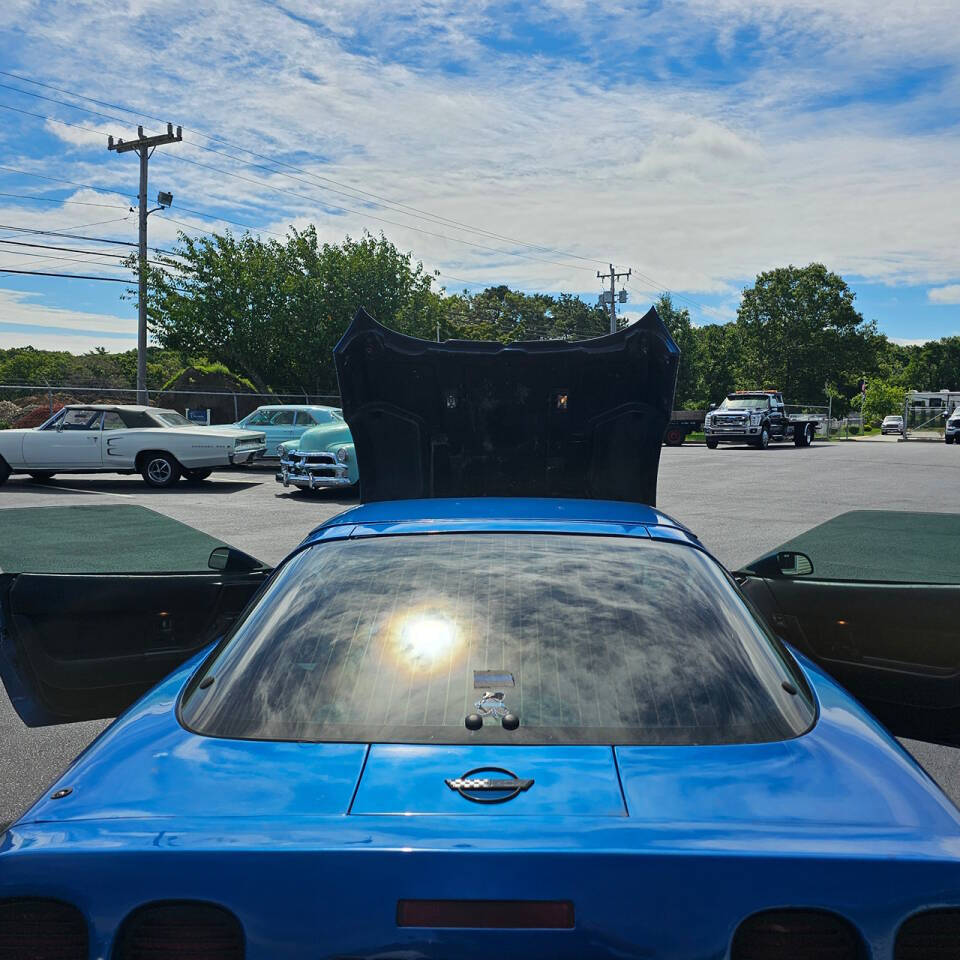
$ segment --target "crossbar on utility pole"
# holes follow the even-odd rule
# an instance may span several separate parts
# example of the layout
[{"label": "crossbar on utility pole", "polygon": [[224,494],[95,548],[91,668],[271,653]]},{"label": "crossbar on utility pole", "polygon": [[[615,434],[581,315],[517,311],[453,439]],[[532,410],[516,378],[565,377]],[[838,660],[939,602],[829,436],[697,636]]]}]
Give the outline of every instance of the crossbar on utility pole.
[{"label": "crossbar on utility pole", "polygon": [[158,145],[182,141],[182,127],[178,125],[174,134],[173,124],[167,123],[167,133],[146,137],[142,126],[138,126],[138,139],[129,141],[119,139],[115,141],[112,135],[108,136],[108,150],[120,153],[134,151],[138,154],[140,163],[139,178],[139,202],[138,337],[137,373],[137,402],[146,406],[149,402],[146,381],[147,335],[147,216],[151,211],[147,211],[148,160]]},{"label": "crossbar on utility pole", "polygon": [[609,303],[610,311],[610,332],[613,333],[617,330],[615,284],[618,279],[625,278],[629,279],[633,269],[618,273],[614,270],[614,266],[611,262],[609,273],[596,272],[599,279],[606,279],[608,276],[610,280],[610,299]]}]

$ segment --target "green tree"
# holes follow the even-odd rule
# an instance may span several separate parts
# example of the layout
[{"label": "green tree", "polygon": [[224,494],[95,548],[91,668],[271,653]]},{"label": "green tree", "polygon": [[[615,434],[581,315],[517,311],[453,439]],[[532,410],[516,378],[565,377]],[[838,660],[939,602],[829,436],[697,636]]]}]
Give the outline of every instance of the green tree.
[{"label": "green tree", "polygon": [[890,414],[902,414],[904,409],[905,388],[885,380],[875,379],[868,379],[865,401],[861,403],[862,395],[856,395],[851,402],[858,409],[862,407],[861,411],[867,424],[879,423],[886,416]]},{"label": "green tree", "polygon": [[162,345],[188,355],[223,362],[233,371],[249,378],[261,391],[297,389],[314,393],[334,393],[337,387],[331,352],[360,305],[381,323],[411,335],[432,338],[444,316],[440,297],[431,290],[432,277],[385,238],[366,235],[357,241],[349,237],[339,244],[320,244],[313,226],[300,232],[293,229],[283,242],[228,233],[195,240],[182,234],[176,250],[178,259],[166,258],[164,269],[152,270],[148,311],[151,330]]},{"label": "green tree", "polygon": [[529,294],[501,285],[473,294],[465,292],[447,297],[443,304],[451,337],[506,342],[518,340],[559,339],[579,339],[604,335],[608,330],[609,318],[603,309],[587,304],[575,295],[562,293],[557,297],[539,293]]},{"label": "green tree", "polygon": [[554,299],[549,311],[549,332],[552,337],[578,339],[605,335],[609,329],[609,320],[606,310],[595,304],[586,303],[578,297],[570,294],[562,293]]},{"label": "green tree", "polygon": [[960,389],[960,337],[955,336],[933,341],[907,349],[907,360],[900,379],[907,388],[928,391]]},{"label": "green tree", "polygon": [[734,324],[717,325],[713,324],[693,329],[697,342],[697,378],[693,404],[695,408],[706,409],[710,403],[719,403],[735,386],[737,354],[737,341]]},{"label": "green tree", "polygon": [[697,401],[698,385],[700,374],[699,339],[686,308],[676,309],[669,293],[663,293],[654,306],[681,352],[674,405],[679,409],[693,407]]},{"label": "green tree", "polygon": [[824,397],[826,382],[847,386],[855,383],[861,373],[876,372],[879,340],[874,323],[866,321],[854,306],[855,296],[842,278],[821,264],[814,263],[802,268],[790,266],[759,274],[754,286],[744,290],[736,324],[738,384],[746,388],[776,388],[782,390],[788,402],[818,402]]}]

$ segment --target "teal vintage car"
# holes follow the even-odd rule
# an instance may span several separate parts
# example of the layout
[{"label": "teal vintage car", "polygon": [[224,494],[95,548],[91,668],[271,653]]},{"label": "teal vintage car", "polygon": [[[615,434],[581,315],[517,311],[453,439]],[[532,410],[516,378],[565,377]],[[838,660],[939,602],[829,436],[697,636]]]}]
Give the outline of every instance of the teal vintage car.
[{"label": "teal vintage car", "polygon": [[298,439],[280,444],[280,463],[275,479],[286,487],[292,485],[302,489],[314,490],[334,487],[345,488],[354,488],[359,479],[354,443],[349,429],[338,409],[327,423],[305,431]]},{"label": "teal vintage car", "polygon": [[255,429],[266,434],[266,450],[264,457],[271,458],[280,457],[280,444],[298,440],[305,431],[334,422],[343,423],[340,408],[320,405],[294,405],[262,405],[232,426],[241,429]]}]

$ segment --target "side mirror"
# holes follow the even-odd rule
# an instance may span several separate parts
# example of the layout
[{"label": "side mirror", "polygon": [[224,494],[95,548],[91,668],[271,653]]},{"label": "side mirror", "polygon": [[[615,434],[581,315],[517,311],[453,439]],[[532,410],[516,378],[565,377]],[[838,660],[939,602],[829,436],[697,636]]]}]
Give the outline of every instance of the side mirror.
[{"label": "side mirror", "polygon": [[708,404],[708,409],[712,411],[716,408],[717,404],[712,402]]},{"label": "side mirror", "polygon": [[250,572],[264,568],[261,562],[248,554],[234,548],[225,546],[216,548],[211,553],[208,560],[208,567],[214,570],[226,572]]},{"label": "side mirror", "polygon": [[789,551],[780,551],[768,555],[755,562],[751,567],[745,569],[745,573],[767,579],[791,578],[809,576],[814,572],[814,566],[809,556],[801,552]]}]

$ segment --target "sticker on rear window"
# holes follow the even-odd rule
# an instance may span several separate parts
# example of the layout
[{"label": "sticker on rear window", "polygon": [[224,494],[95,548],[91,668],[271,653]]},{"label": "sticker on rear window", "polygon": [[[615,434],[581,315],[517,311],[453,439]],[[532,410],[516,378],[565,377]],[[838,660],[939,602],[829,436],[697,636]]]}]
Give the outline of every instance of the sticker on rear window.
[{"label": "sticker on rear window", "polygon": [[515,687],[515,679],[513,673],[498,671],[494,671],[474,670],[474,688],[487,690],[492,688]]},{"label": "sticker on rear window", "polygon": [[505,703],[505,694],[500,691],[486,691],[480,699],[475,703],[475,707],[481,716],[488,716],[500,718],[506,715],[509,711]]}]

